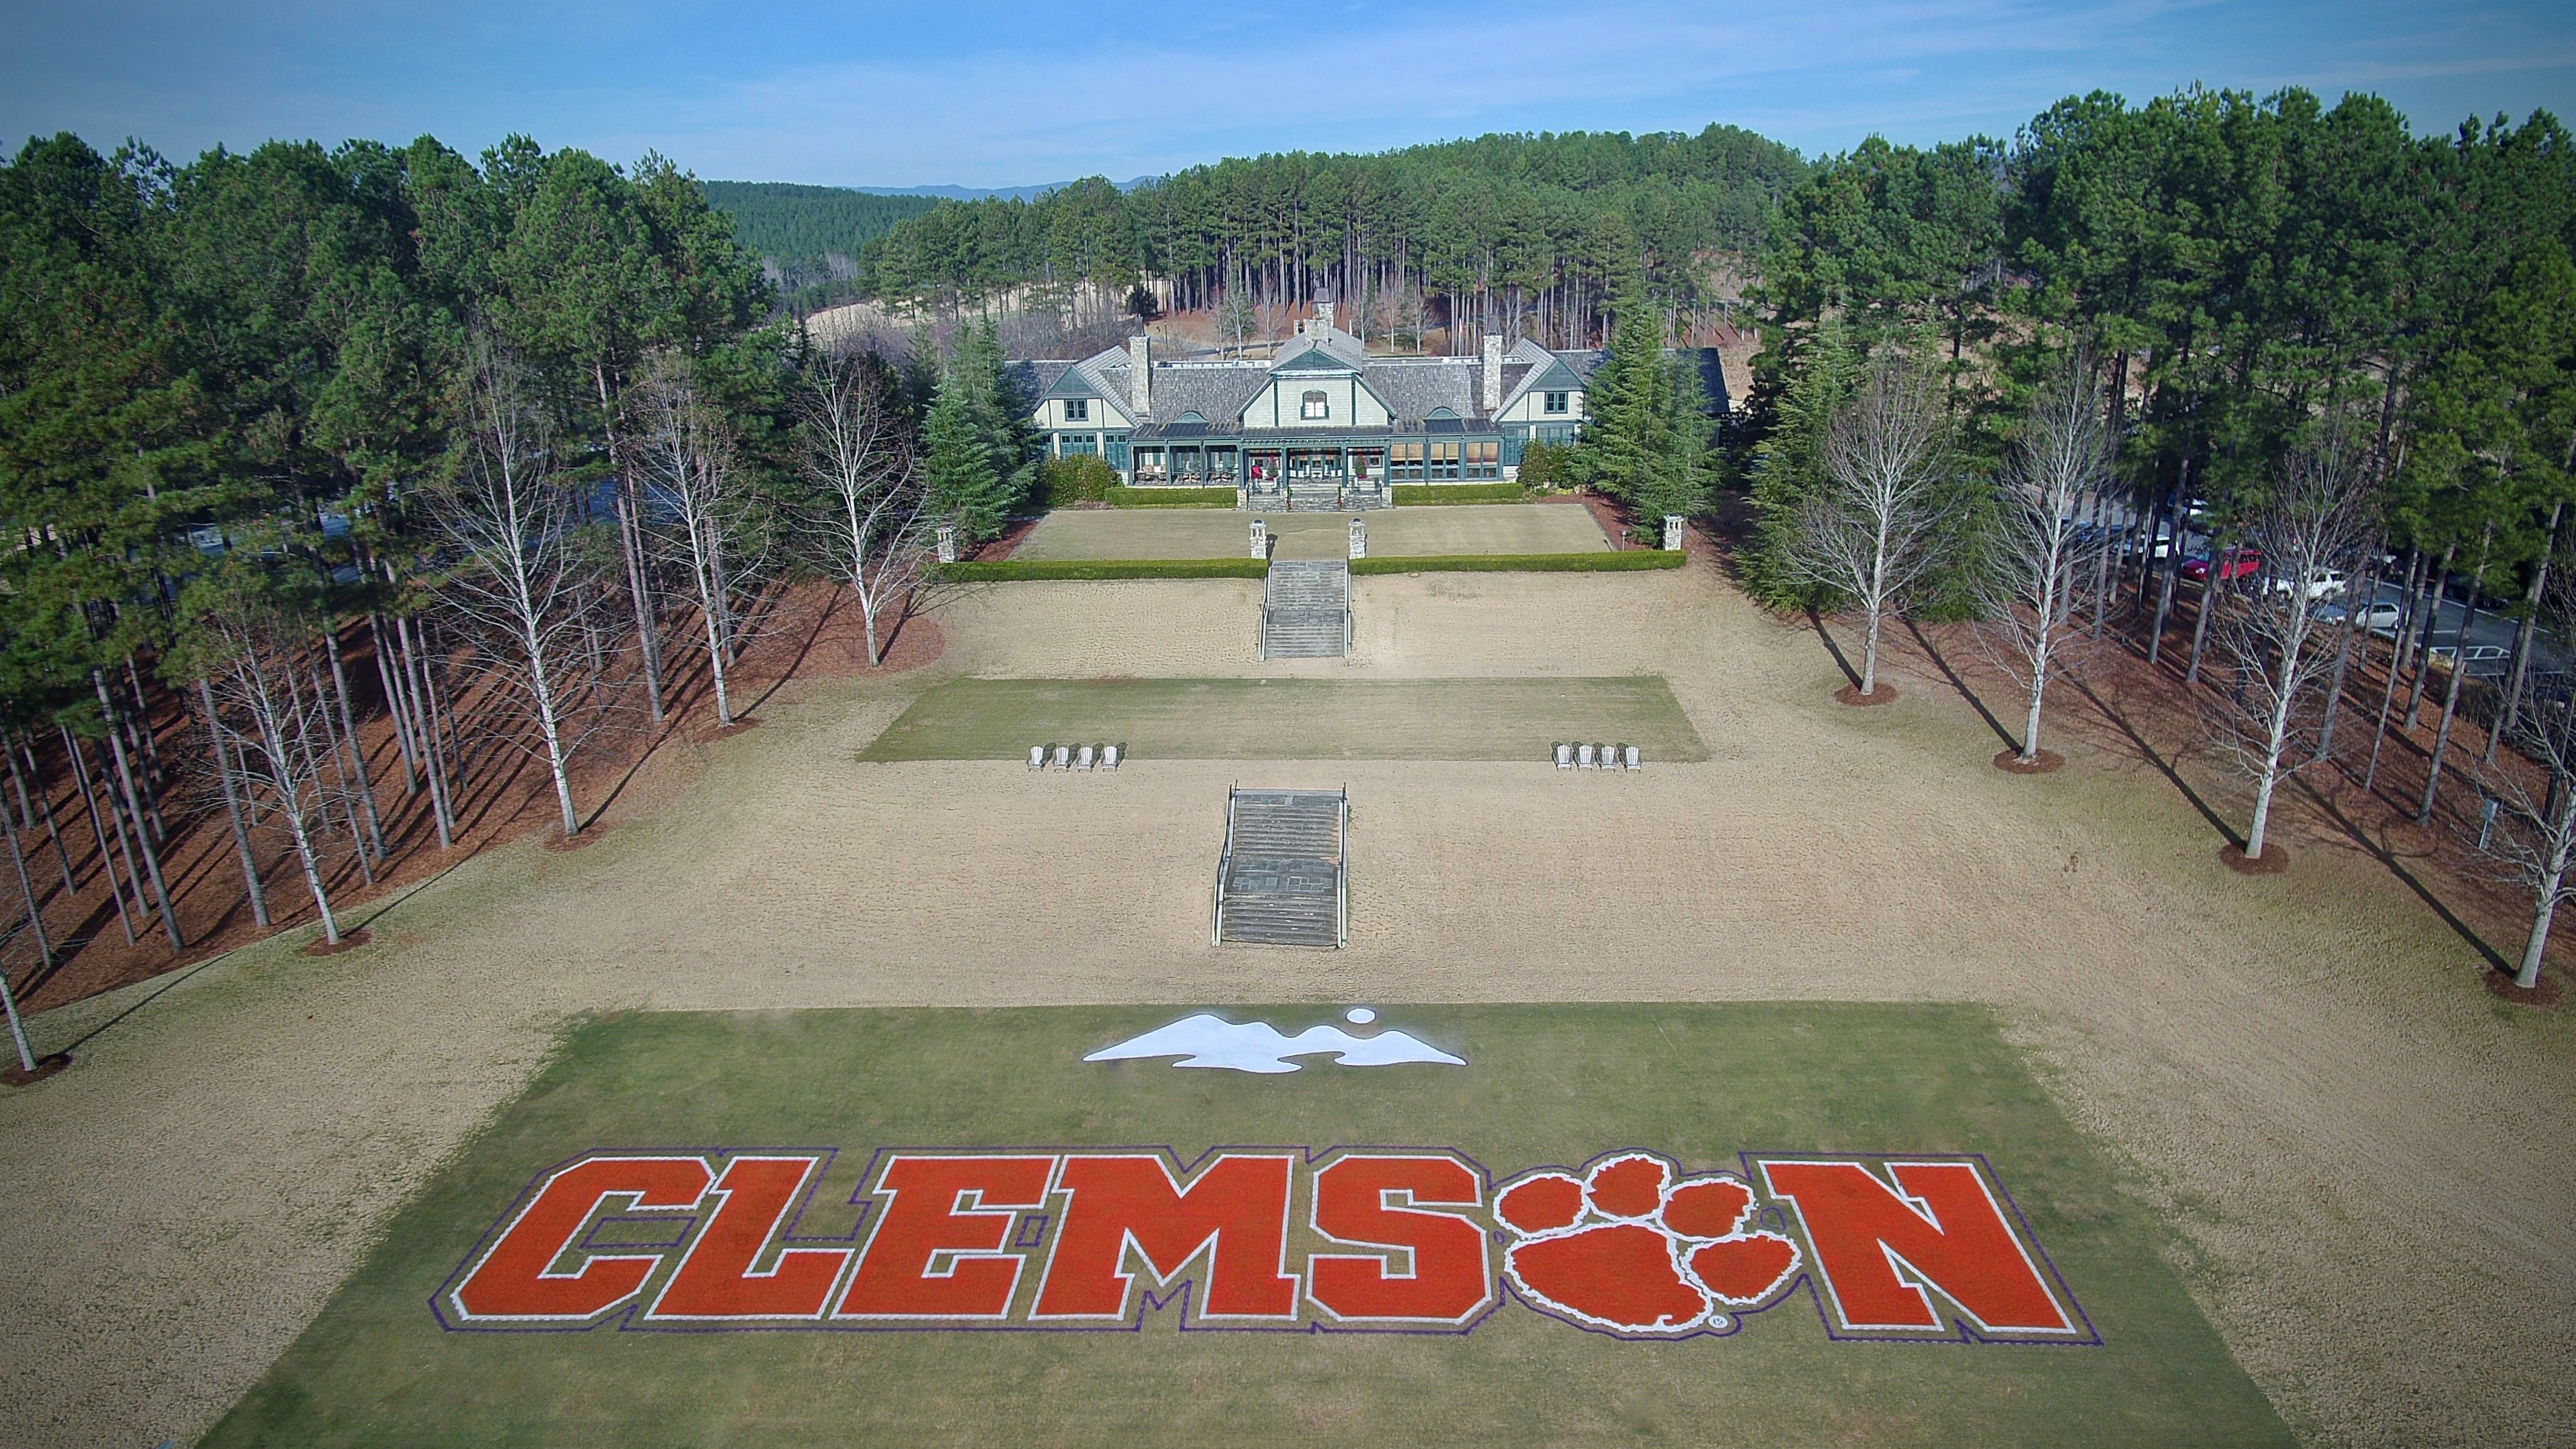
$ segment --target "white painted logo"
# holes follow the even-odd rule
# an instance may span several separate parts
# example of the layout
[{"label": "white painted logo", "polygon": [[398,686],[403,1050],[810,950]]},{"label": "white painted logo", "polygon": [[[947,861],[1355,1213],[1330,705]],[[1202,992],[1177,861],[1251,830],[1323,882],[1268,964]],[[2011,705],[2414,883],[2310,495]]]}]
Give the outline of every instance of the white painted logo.
[{"label": "white painted logo", "polygon": [[[1388,1030],[1361,1038],[1329,1023],[1310,1027],[1291,1038],[1266,1022],[1231,1023],[1211,1013],[1199,1013],[1086,1055],[1088,1062],[1177,1057],[1176,1067],[1223,1068],[1267,1075],[1301,1070],[1294,1057],[1329,1056],[1342,1066],[1380,1066],[1411,1063],[1465,1065],[1464,1060],[1431,1046],[1400,1030]],[[1375,1011],[1359,1006],[1344,1014],[1350,1024],[1365,1026],[1377,1020]]]}]

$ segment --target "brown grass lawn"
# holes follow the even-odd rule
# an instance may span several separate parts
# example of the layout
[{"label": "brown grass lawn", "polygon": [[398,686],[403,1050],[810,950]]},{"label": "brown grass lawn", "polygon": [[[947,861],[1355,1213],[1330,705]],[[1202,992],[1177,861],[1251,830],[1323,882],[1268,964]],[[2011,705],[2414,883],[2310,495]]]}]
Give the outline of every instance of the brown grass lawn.
[{"label": "brown grass lawn", "polygon": [[[2232,1353],[2295,1431],[2316,1443],[2542,1443],[2576,1422],[2576,1189],[2576,1014],[2511,1008],[2486,995],[2476,941],[2511,942],[2512,901],[2460,886],[2439,860],[2397,856],[2424,894],[2301,795],[2289,801],[2287,875],[2244,879],[2219,865],[2220,834],[2175,781],[2229,821],[2242,796],[2148,709],[2152,685],[2104,688],[2148,746],[2075,698],[2060,713],[2065,771],[2023,779],[1990,768],[1996,737],[1909,639],[1893,661],[1902,699],[1864,711],[1831,702],[1841,677],[1810,629],[1763,616],[1707,566],[1665,575],[1441,575],[1361,580],[1356,661],[1267,668],[1251,658],[1256,582],[1039,584],[964,590],[935,610],[946,656],[913,674],[791,682],[761,709],[763,727],[695,750],[688,780],[637,779],[653,806],[574,855],[514,844],[476,858],[371,921],[374,945],[317,961],[281,941],[37,1017],[39,1047],[78,1046],[73,1070],[1,1097],[0,1422],[28,1442],[130,1445],[202,1433],[308,1324],[421,1185],[530,1081],[572,1020],[603,1009],[1242,1002],[1897,1001],[1986,1004],[2058,1106],[2118,1164],[2124,1191],[2175,1228],[2173,1263]],[[1517,762],[1142,759],[1113,776],[1031,776],[1010,761],[859,762],[858,753],[942,678],[1304,676],[1361,679],[1664,676],[1712,757],[1610,784]],[[1207,902],[1228,784],[1351,787],[1351,946],[1337,954],[1209,948]]]},{"label": "brown grass lawn", "polygon": [[[1403,507],[1364,515],[1371,556],[1589,552],[1609,549],[1609,541],[1588,511],[1564,504]],[[1049,514],[1010,554],[1017,560],[1125,559],[1235,557],[1247,554],[1250,514],[1221,510],[1127,508],[1059,511]],[[1347,558],[1350,513],[1262,514],[1277,558]]]}]

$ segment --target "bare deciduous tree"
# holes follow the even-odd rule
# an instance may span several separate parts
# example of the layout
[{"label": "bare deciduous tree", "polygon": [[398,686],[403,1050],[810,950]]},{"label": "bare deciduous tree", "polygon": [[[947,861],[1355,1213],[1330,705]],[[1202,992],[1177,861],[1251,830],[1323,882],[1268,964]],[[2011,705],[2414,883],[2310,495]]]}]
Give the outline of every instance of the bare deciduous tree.
[{"label": "bare deciduous tree", "polygon": [[722,414],[704,402],[683,360],[667,355],[659,360],[643,391],[644,433],[638,448],[650,486],[647,506],[655,511],[654,532],[689,575],[702,610],[719,726],[734,724],[729,673],[742,648],[747,609],[767,579],[768,529],[761,498],[740,466]]},{"label": "bare deciduous tree", "polygon": [[862,362],[848,355],[823,358],[810,367],[800,404],[806,470],[825,498],[826,512],[810,525],[835,574],[848,585],[861,607],[869,667],[882,663],[882,623],[890,612],[898,622],[925,573],[928,498],[903,442],[903,430]]},{"label": "bare deciduous tree", "polygon": [[1865,634],[1862,695],[1875,696],[1881,627],[1934,560],[1931,543],[1947,521],[1944,493],[1948,429],[1936,372],[1901,358],[1880,361],[1832,418],[1823,454],[1823,486],[1801,506],[1787,562],[1795,576],[1846,597],[1862,618]]},{"label": "bare deciduous tree", "polygon": [[2363,462],[2339,435],[2291,454],[2270,496],[2252,517],[2247,540],[2264,560],[2250,601],[2212,624],[2221,655],[2232,671],[2232,690],[2201,697],[2202,713],[2211,740],[2255,786],[2255,803],[2243,853],[2258,861],[2265,849],[2270,814],[2277,786],[2317,758],[2314,744],[2331,704],[2323,687],[2332,675],[2339,627],[2317,615],[2319,583],[2331,570],[2351,574],[2373,532],[2371,489]]},{"label": "bare deciduous tree", "polygon": [[2074,622],[2088,600],[2104,589],[2105,531],[2082,521],[2087,509],[2098,515],[2103,490],[2109,485],[2109,457],[2102,405],[2087,365],[2079,358],[2036,400],[2006,458],[1995,528],[1990,529],[1978,587],[1988,653],[2025,691],[2025,728],[2016,759],[2026,765],[2039,761],[2046,686],[2076,662],[2075,651],[2088,642]]},{"label": "bare deciduous tree", "polygon": [[[323,765],[335,750],[328,699],[299,682],[310,661],[300,657],[313,631],[285,621],[255,601],[235,595],[196,618],[218,770],[226,772],[226,794],[239,793],[287,829],[319,917],[326,943],[339,944],[342,934],[328,895],[322,852],[336,816],[346,817],[349,804]],[[352,847],[363,854],[365,841],[352,829]]]},{"label": "bare deciduous tree", "polygon": [[1239,283],[1227,287],[1217,309],[1216,326],[1218,340],[1228,356],[1237,354],[1248,344],[1259,322],[1247,288]]},{"label": "bare deciduous tree", "polygon": [[588,730],[606,717],[605,708],[575,709],[585,695],[598,700],[604,680],[581,675],[584,642],[600,621],[593,616],[615,598],[599,560],[576,539],[574,498],[559,476],[540,413],[526,402],[514,366],[488,354],[479,361],[470,396],[472,434],[457,477],[429,506],[444,545],[445,569],[436,583],[439,602],[476,637],[478,659],[522,703],[552,774],[565,837],[579,834],[580,823],[569,781],[570,763]]},{"label": "bare deciduous tree", "polygon": [[[2525,990],[2536,986],[2557,908],[2576,893],[2569,865],[2576,860],[2576,702],[2562,695],[2530,701],[2507,729],[2508,740],[2538,771],[2532,772],[2511,752],[2486,777],[2486,791],[2509,817],[2483,844],[2533,896],[2533,917],[2515,979]],[[2562,561],[2550,572],[2539,610],[2558,631],[2576,626],[2576,584]]]}]

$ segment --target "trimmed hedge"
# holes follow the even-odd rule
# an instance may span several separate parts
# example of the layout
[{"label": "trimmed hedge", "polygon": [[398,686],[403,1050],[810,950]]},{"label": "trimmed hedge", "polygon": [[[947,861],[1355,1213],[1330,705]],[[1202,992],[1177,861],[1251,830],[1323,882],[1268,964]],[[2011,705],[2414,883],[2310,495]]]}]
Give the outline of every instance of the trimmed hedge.
[{"label": "trimmed hedge", "polygon": [[1103,490],[1099,497],[1114,507],[1144,507],[1233,508],[1238,495],[1233,487],[1126,486],[1122,485]]},{"label": "trimmed hedge", "polygon": [[988,562],[967,561],[933,567],[935,581],[960,583],[1065,580],[1082,581],[1144,579],[1262,578],[1268,565],[1262,560],[1247,557],[1149,560],[1007,560]]},{"label": "trimmed hedge", "polygon": [[1636,550],[1569,553],[1400,556],[1374,556],[1350,562],[1354,575],[1465,571],[1612,572],[1683,568],[1687,555],[1682,551]]},{"label": "trimmed hedge", "polygon": [[1102,501],[1112,491],[1123,486],[1120,473],[1103,458],[1095,454],[1045,458],[1042,462],[1038,502],[1042,508],[1061,507],[1073,503]]},{"label": "trimmed hedge", "polygon": [[1530,499],[1531,491],[1518,481],[1463,484],[1396,484],[1393,489],[1396,506],[1444,505],[1521,502]]}]

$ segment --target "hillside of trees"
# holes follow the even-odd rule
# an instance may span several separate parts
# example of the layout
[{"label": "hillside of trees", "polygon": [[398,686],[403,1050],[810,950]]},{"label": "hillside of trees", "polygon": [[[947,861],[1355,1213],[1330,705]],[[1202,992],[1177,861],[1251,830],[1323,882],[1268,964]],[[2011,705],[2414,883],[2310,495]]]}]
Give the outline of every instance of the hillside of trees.
[{"label": "hillside of trees", "polygon": [[877,195],[843,188],[771,182],[708,181],[701,183],[711,205],[734,220],[736,241],[760,259],[792,308],[804,312],[852,293],[864,247],[937,204],[936,198],[907,195]]},{"label": "hillside of trees", "polygon": [[1173,308],[1294,306],[1331,292],[1356,330],[1422,332],[1435,325],[1533,336],[1570,348],[1605,338],[1611,299],[1634,287],[1666,310],[1668,322],[1691,326],[1727,307],[1726,261],[1764,246],[1776,204],[1808,169],[1794,151],[1739,128],[1714,125],[1696,135],[1600,133],[1498,135],[1369,155],[1278,154],[1195,167],[1127,192],[1097,177],[1031,201],[949,202],[904,223],[865,250],[859,282],[865,294],[948,317],[1007,299],[1069,308],[1125,299],[1142,284]]},{"label": "hillside of trees", "polygon": [[[747,705],[737,672],[800,581],[836,585],[862,616],[869,663],[899,628],[937,524],[988,533],[1034,483],[1033,450],[989,325],[958,340],[954,357],[817,356],[704,188],[659,156],[626,168],[515,137],[472,161],[427,137],[404,148],[281,142],[177,165],[136,147],[107,155],[68,134],[31,141],[0,168],[0,513],[16,546],[0,559],[0,814],[19,911],[0,936],[17,987],[82,992],[157,968],[211,936],[309,921],[340,941],[338,906],[534,810],[575,839],[603,805],[596,777],[688,719],[730,728]],[[909,463],[927,411],[935,468]]]},{"label": "hillside of trees", "polygon": [[[2576,886],[2576,718],[2565,645],[2576,619],[2569,537],[2576,478],[2576,146],[2552,116],[2473,122],[2427,137],[2378,98],[2190,90],[2136,106],[2102,93],[2060,102],[2006,141],[1980,137],[1921,149],[1873,141],[1822,163],[1783,198],[1758,265],[1763,347],[1751,407],[1731,436],[1731,477],[1750,488],[1752,528],[1736,558],[1747,585],[1765,603],[1851,613],[1872,657],[1885,619],[1973,619],[2029,696],[2017,763],[2035,769],[2045,688],[2111,639],[2184,692],[2217,758],[2236,765],[2255,800],[2237,864],[2259,869],[2274,792],[2305,770],[2337,776],[2417,850],[2460,853],[2470,874],[2520,881],[2535,912],[2518,985],[2534,986],[2554,909]],[[2479,619],[2510,624],[2510,643],[2471,652]]]},{"label": "hillside of trees", "polygon": [[[2120,639],[2191,691],[2264,802],[2284,777],[2331,759],[2425,827],[2467,832],[2553,906],[2576,871],[2576,713],[2536,644],[2542,619],[2576,612],[2568,553],[2576,470],[2576,148],[2548,115],[2423,136],[2381,101],[2189,91],[2146,102],[2070,97],[2009,138],[1861,147],[1811,164],[1752,134],[1492,137],[1362,157],[1294,155],[1223,161],[1125,192],[1095,180],[1032,200],[933,204],[863,246],[857,282],[923,313],[916,331],[818,348],[735,217],[666,158],[623,167],[517,137],[471,160],[441,145],[275,143],[176,164],[136,147],[104,155],[71,135],[31,141],[0,168],[0,513],[18,546],[0,560],[0,813],[20,907],[0,946],[20,986],[99,958],[98,983],[166,964],[214,931],[333,921],[333,903],[472,843],[534,799],[561,837],[578,837],[606,792],[595,774],[693,719],[738,726],[741,669],[794,590],[825,591],[861,614],[871,663],[919,599],[940,528],[971,550],[1051,486],[1004,361],[1010,308],[1106,333],[1130,304],[1207,308],[1265,328],[1326,289],[1372,334],[1491,333],[1610,348],[1575,445],[1529,452],[1525,480],[1590,485],[1648,524],[1670,513],[1739,519],[1731,563],[1764,603],[1849,613],[1873,642],[1888,620],[1968,619],[1997,632],[2031,691],[2019,762],[2037,769],[2045,687],[2087,643]],[[1717,431],[1663,348],[1722,318],[1762,332],[1750,402]],[[2407,601],[2378,636],[2302,606],[2327,574]],[[2465,604],[2516,623],[2509,667],[2464,690]],[[2164,534],[2207,539],[2219,576],[2194,575]]]},{"label": "hillside of trees", "polygon": [[[1939,357],[1966,461],[1991,474],[2035,386],[2079,352],[2101,390],[2118,479],[2141,509],[2173,515],[2187,498],[2206,501],[2220,530],[2258,505],[2284,458],[2325,425],[2360,428],[2387,483],[2387,541],[2401,549],[2484,553],[2479,579],[2501,587],[2544,555],[2576,441],[2551,419],[2575,342],[2563,331],[2567,259],[2576,242],[2576,149],[2549,115],[2421,137],[2384,101],[2355,95],[2330,108],[2296,89],[2271,98],[2195,90],[2133,106],[2105,94],[2061,101],[2008,142],[1979,137],[1923,149],[1872,141],[1820,165],[1784,198],[1758,266],[1764,349],[1735,461],[1775,521],[1820,482],[1816,451],[1832,408],[1870,357],[1906,351]],[[1797,595],[1755,550],[1754,586],[1779,603]]]}]

